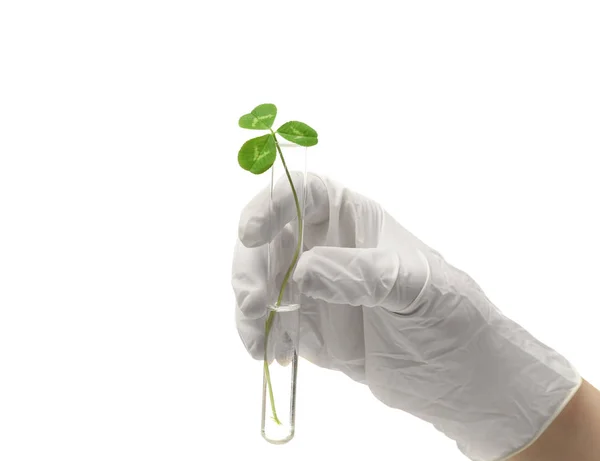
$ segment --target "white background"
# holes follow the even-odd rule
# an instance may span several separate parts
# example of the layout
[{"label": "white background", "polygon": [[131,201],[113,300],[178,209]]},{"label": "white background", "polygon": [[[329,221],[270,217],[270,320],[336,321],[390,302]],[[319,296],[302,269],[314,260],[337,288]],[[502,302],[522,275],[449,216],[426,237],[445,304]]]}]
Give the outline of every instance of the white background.
[{"label": "white background", "polygon": [[261,364],[248,357],[234,327],[234,297],[230,283],[231,260],[240,210],[267,181],[239,169],[236,151],[251,133],[237,127],[238,117],[262,102],[276,103],[280,122],[297,118],[318,129],[320,142],[311,152],[309,169],[329,176],[378,201],[408,229],[478,281],[499,309],[570,359],[588,380],[599,386],[598,288],[600,245],[598,157],[600,153],[600,8],[597,2],[513,1],[496,2],[172,1],[33,2],[4,0],[0,4],[0,460],[264,460],[349,459],[462,460],[453,442],[419,420],[380,404],[365,388],[340,374],[299,363],[297,436],[288,446],[270,446],[259,437]]}]

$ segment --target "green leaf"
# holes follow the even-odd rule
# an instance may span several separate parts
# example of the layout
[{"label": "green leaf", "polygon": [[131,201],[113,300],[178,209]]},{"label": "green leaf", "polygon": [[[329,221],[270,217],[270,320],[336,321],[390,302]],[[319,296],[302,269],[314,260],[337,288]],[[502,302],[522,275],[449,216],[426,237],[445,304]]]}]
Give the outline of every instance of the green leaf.
[{"label": "green leaf", "polygon": [[254,108],[251,113],[243,115],[240,119],[238,123],[240,127],[248,129],[270,129],[275,119],[278,110],[274,104],[263,104]]},{"label": "green leaf", "polygon": [[253,138],[244,143],[238,154],[238,162],[242,168],[255,174],[260,174],[268,170],[273,164],[276,158],[276,148],[274,136],[271,133],[260,137]]},{"label": "green leaf", "polygon": [[304,123],[297,121],[290,121],[281,126],[277,131],[281,136],[287,140],[302,146],[307,146],[305,147],[316,145],[318,141],[318,136],[316,131],[312,128]]}]

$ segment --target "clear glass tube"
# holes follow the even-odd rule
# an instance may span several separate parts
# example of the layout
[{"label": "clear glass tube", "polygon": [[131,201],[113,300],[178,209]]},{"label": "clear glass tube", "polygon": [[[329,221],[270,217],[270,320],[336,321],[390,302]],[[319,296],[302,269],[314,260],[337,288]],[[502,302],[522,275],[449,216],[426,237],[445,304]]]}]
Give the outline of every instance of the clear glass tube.
[{"label": "clear glass tube", "polygon": [[299,326],[301,304],[299,292],[292,280],[293,270],[303,250],[304,216],[306,181],[306,160],[307,148],[292,144],[278,142],[278,157],[271,170],[269,212],[272,239],[268,246],[268,272],[267,295],[269,312],[265,325],[265,352],[263,366],[263,383],[261,432],[264,439],[271,443],[280,444],[288,442],[293,438],[295,430],[296,392],[296,383],[298,364]]}]

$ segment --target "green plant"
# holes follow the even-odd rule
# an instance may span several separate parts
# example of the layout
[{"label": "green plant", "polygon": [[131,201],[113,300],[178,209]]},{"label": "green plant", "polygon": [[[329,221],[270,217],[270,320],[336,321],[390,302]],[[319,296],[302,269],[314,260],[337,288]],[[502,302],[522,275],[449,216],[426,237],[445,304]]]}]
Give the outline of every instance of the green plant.
[{"label": "green plant", "polygon": [[[253,138],[244,143],[238,154],[238,163],[244,169],[258,175],[263,173],[270,169],[274,163],[278,153],[286,174],[293,196],[296,208],[298,231],[297,245],[291,263],[284,276],[275,306],[276,310],[281,304],[286,286],[300,255],[302,239],[303,218],[297,193],[285,161],[277,136],[278,135],[293,143],[307,147],[316,145],[318,141],[317,131],[304,123],[297,121],[290,121],[283,124],[274,132],[272,128],[278,110],[274,104],[261,104],[240,118],[238,123],[241,128],[257,130],[269,130],[268,134]],[[264,371],[267,383],[273,419],[277,424],[281,424],[276,411],[267,358],[267,342],[275,314],[275,310],[271,310],[265,324],[264,363]]]}]

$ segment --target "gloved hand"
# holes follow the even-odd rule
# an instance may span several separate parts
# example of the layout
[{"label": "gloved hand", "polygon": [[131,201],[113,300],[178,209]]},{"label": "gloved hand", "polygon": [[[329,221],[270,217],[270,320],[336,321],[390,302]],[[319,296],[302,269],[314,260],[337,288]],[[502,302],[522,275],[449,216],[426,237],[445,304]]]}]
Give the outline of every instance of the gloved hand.
[{"label": "gloved hand", "polygon": [[[497,461],[505,459],[530,445],[557,416],[580,386],[582,378],[568,361],[500,312],[470,277],[444,260],[442,256],[409,233],[377,203],[325,177],[309,174],[307,182],[304,249],[291,282],[296,284],[303,295],[300,317],[300,356],[319,366],[340,371],[367,386],[375,397],[387,405],[410,413],[428,422],[457,443],[459,449],[472,461]],[[232,283],[237,300],[236,325],[245,347],[254,358],[262,361],[266,314],[266,244],[273,236],[269,233],[268,192],[264,191],[253,199],[241,214],[238,241],[234,253]],[[275,220],[283,226],[295,218],[291,193],[278,196]],[[298,175],[294,175],[294,182],[301,195],[302,186]]]}]

